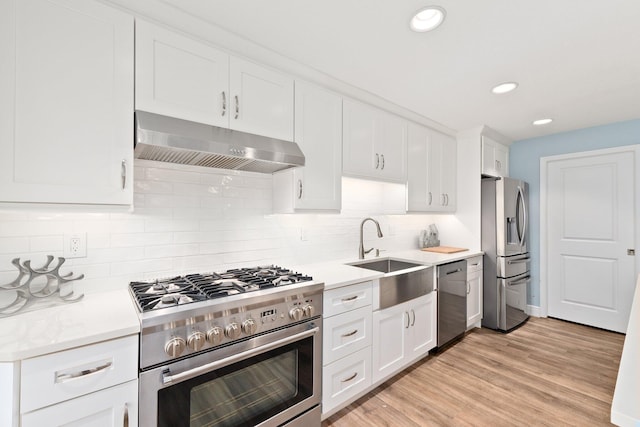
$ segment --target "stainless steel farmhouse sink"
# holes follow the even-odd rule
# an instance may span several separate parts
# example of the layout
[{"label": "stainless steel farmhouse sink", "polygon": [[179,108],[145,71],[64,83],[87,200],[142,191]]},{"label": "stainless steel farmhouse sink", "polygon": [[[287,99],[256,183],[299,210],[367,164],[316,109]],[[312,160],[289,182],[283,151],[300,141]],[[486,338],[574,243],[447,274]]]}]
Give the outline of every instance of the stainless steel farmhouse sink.
[{"label": "stainless steel farmhouse sink", "polygon": [[348,264],[350,265],[358,267],[377,271],[385,273],[389,273],[407,269],[415,267],[420,267],[424,265],[415,263],[388,258],[379,258],[381,259],[369,260],[365,260]]},{"label": "stainless steel farmhouse sink", "polygon": [[[384,309],[421,296],[425,295],[434,290],[434,278],[433,267],[391,258],[381,258],[377,259],[360,261],[346,264],[357,267],[385,273],[379,280],[378,292],[374,292],[374,295],[378,294],[379,309]],[[374,310],[376,305],[374,301]]]}]

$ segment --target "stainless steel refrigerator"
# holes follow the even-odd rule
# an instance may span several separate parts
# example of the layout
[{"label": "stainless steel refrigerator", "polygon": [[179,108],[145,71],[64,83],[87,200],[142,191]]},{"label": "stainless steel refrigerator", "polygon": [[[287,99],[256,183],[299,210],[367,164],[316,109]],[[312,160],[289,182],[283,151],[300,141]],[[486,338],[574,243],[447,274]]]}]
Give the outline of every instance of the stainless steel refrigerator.
[{"label": "stainless steel refrigerator", "polygon": [[482,178],[481,190],[482,194],[482,226],[481,237],[484,254],[483,279],[483,312],[482,326],[506,332],[520,325],[528,319],[526,312],[527,286],[530,281],[530,262],[528,238],[528,186],[526,182],[509,178],[491,178]]}]

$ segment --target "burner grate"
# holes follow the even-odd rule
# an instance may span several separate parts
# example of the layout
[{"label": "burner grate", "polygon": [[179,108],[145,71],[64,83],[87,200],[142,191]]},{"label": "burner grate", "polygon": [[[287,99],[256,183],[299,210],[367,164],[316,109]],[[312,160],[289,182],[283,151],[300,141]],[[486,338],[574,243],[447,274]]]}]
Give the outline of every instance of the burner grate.
[{"label": "burner grate", "polygon": [[219,273],[198,273],[146,282],[130,282],[130,289],[141,311],[145,311],[164,308],[194,302],[236,295],[237,294],[313,280],[313,278],[275,265],[232,269]]}]

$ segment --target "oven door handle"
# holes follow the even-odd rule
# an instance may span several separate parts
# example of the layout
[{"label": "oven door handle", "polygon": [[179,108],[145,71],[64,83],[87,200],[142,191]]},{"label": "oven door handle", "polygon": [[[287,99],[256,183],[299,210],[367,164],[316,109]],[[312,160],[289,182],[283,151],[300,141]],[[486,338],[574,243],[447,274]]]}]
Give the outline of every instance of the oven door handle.
[{"label": "oven door handle", "polygon": [[194,368],[183,372],[172,375],[168,368],[162,372],[162,381],[164,385],[189,379],[199,375],[231,364],[282,346],[308,337],[314,335],[319,332],[319,327],[318,327],[287,337],[281,339],[247,351]]}]

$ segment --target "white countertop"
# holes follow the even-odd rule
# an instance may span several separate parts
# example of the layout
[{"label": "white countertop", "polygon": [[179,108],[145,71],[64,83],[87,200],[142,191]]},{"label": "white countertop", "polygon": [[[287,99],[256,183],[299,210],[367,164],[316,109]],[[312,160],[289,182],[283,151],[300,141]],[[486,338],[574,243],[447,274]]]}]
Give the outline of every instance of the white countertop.
[{"label": "white countertop", "polygon": [[[0,319],[0,362],[12,362],[54,352],[133,334],[140,333],[140,325],[136,310],[127,289],[115,291],[88,294],[79,302],[60,305],[31,311]],[[376,279],[382,277],[382,273],[344,264],[360,261],[356,258],[296,266],[296,270],[312,276],[315,280],[324,282],[325,290]],[[466,251],[448,255],[425,252],[416,249],[410,250],[384,253],[380,258],[389,257],[433,266],[481,255],[481,251]]]},{"label": "white countertop", "polygon": [[[375,279],[382,277],[384,273],[344,264],[362,261],[356,258],[355,258],[295,266],[295,270],[299,271],[305,274],[313,276],[314,280],[321,281],[325,283],[325,289],[330,289]],[[482,251],[465,251],[452,254],[441,254],[416,250],[385,252],[378,258],[393,258],[426,265],[434,266],[456,261],[476,256],[483,255]],[[372,260],[376,257],[366,257],[366,260]]]},{"label": "white countertop", "polygon": [[12,362],[54,352],[138,333],[140,329],[139,319],[128,290],[123,290],[88,294],[80,301],[27,312],[0,319],[0,362]]},{"label": "white countertop", "polygon": [[640,275],[636,284],[636,288],[625,338],[611,410],[611,422],[616,425],[625,427],[640,426]]}]

